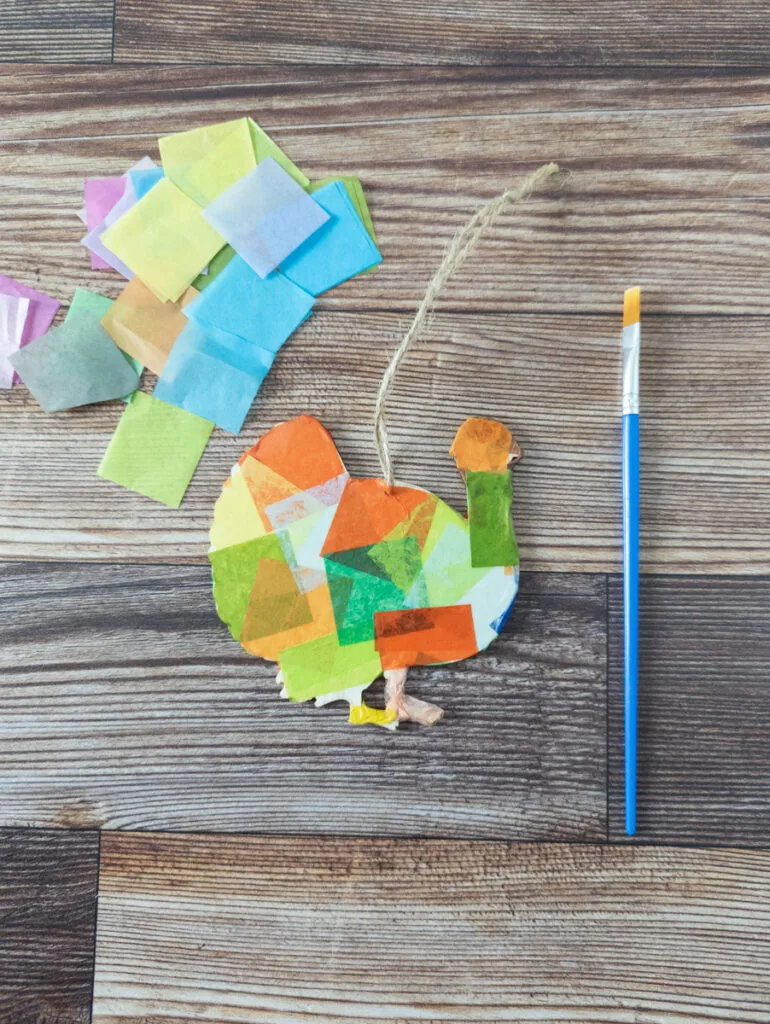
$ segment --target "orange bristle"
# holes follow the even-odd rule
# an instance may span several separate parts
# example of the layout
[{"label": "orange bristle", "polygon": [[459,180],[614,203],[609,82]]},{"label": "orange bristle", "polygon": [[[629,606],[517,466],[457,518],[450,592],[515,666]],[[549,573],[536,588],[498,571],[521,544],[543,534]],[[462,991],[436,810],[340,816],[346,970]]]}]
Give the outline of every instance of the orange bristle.
[{"label": "orange bristle", "polygon": [[635,287],[624,291],[623,323],[624,327],[640,322],[640,287]]}]

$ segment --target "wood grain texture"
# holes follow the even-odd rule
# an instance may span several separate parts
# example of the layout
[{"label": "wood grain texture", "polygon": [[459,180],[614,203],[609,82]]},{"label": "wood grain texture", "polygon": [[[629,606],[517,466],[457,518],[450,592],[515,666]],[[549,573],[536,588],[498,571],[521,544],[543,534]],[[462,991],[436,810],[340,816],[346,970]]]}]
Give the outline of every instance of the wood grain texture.
[{"label": "wood grain texture", "polygon": [[[0,485],[5,503],[0,552],[6,558],[202,559],[211,507],[228,467],[261,430],[300,411],[318,413],[335,433],[354,472],[376,473],[369,425],[378,379],[452,232],[476,205],[516,175],[555,155],[570,175],[501,224],[450,290],[433,332],[410,357],[399,384],[403,407],[393,419],[403,476],[461,502],[460,483],[444,453],[458,422],[454,409],[493,413],[511,421],[531,453],[519,477],[517,521],[525,564],[534,569],[614,570],[618,564],[617,324],[621,291],[632,280],[645,287],[645,427],[645,568],[651,570],[768,571],[760,482],[768,471],[767,348],[762,320],[673,319],[678,314],[769,313],[770,267],[766,258],[768,78],[718,80],[681,76],[672,80],[525,78],[508,70],[356,71],[333,69],[112,69],[102,74],[61,68],[58,79],[35,68],[0,77],[8,108],[0,157],[4,180],[0,212],[9,229],[0,235],[0,261],[18,276],[68,301],[76,283],[118,294],[116,276],[88,271],[75,211],[85,176],[120,171],[155,144],[156,135],[252,111],[313,177],[339,170],[360,173],[368,190],[385,258],[379,270],[334,290],[281,354],[240,440],[219,435],[211,442],[183,508],[175,513],[99,481],[93,474],[119,416],[118,404],[44,418],[18,389],[0,405],[12,442],[13,468]],[[542,314],[539,319],[513,318],[521,310]],[[57,480],[55,505],[47,490]]]},{"label": "wood grain texture", "polygon": [[0,787],[6,795],[0,806],[1,823],[120,829],[192,829],[294,833],[487,836],[491,837],[597,839],[605,837],[605,754],[606,588],[604,578],[569,574],[527,575],[504,634],[487,652],[463,663],[414,672],[414,692],[445,707],[447,720],[435,729],[390,731],[348,725],[345,705],[291,705],[279,699],[274,665],[246,655],[215,616],[208,570],[203,567],[147,567],[37,564],[0,567],[6,640],[0,653],[5,679],[0,698]]},{"label": "wood grain texture", "polygon": [[53,0],[0,0],[0,62],[89,63],[111,62],[112,57],[113,31],[113,0],[69,0],[65,3]]},{"label": "wood grain texture", "polygon": [[2,829],[0,833],[0,1020],[5,1024],[89,1024],[90,1017],[95,929],[99,839],[96,833],[71,833]]},{"label": "wood grain texture", "polygon": [[[770,580],[670,578],[642,578],[640,632],[638,839],[770,847],[770,745],[770,709],[767,698],[767,667],[770,662]],[[610,818],[612,839],[623,840],[622,697],[622,588],[617,578],[610,585]]]},{"label": "wood grain texture", "polygon": [[[432,489],[461,510],[466,506],[462,482],[446,451],[465,416],[485,414],[510,424],[526,454],[514,475],[514,519],[525,569],[614,571],[620,564],[619,332],[615,317],[441,314],[405,362],[396,381],[390,415],[392,445],[399,478]],[[96,470],[123,408],[118,402],[46,416],[22,387],[0,394],[0,429],[6,445],[6,470],[0,478],[0,554],[7,559],[72,559],[206,562],[207,533],[216,498],[237,457],[271,426],[301,412],[315,413],[332,431],[349,470],[358,476],[379,474],[370,422],[380,375],[409,321],[405,316],[321,311],[302,327],[279,355],[239,438],[215,430],[181,509],[172,510],[97,478]],[[763,318],[653,317],[645,321],[642,373],[644,383],[643,462],[643,566],[647,571],[770,572],[770,554],[766,541],[766,482],[770,468],[770,352]]]},{"label": "wood grain texture", "polygon": [[[304,65],[264,68],[240,65],[210,66],[127,65],[95,68],[61,65],[53,68],[30,64],[0,65],[5,109],[1,136],[4,141],[38,139],[43,125],[46,140],[107,136],[151,137],[235,116],[252,114],[272,133],[293,132],[280,140],[288,148],[301,142],[301,130],[316,127],[373,126],[421,119],[429,132],[436,120],[514,117],[520,130],[541,117],[550,128],[558,117],[589,116],[611,142],[610,127],[623,128],[606,115],[622,113],[638,122],[635,127],[644,130],[642,114],[656,118],[660,129],[668,129],[662,143],[676,137],[670,117],[689,117],[691,127],[704,137],[709,126],[715,126],[717,139],[726,140],[728,119],[744,116],[734,140],[745,143],[752,170],[766,174],[762,159],[752,151],[765,145],[767,130],[758,117],[768,102],[768,75],[762,71],[716,75],[678,68],[658,74],[651,71],[553,68],[545,72],[504,67],[347,68]],[[680,175],[649,177],[656,164],[636,167],[629,161],[624,169],[639,176],[626,178],[627,187],[656,185],[656,192],[708,189],[713,183],[729,182],[718,162],[700,168],[701,173],[687,180]],[[312,151],[304,159],[329,160],[329,153]],[[745,178],[732,183],[732,195],[747,183]],[[684,149],[669,152],[671,160]]]},{"label": "wood grain texture", "polygon": [[395,9],[379,0],[359,5],[343,0],[325,0],[324,4],[306,5],[280,0],[255,5],[244,0],[189,6],[178,0],[160,0],[149,7],[138,0],[116,0],[116,60],[160,62],[239,61],[274,65],[299,61],[332,64],[509,64],[545,66],[667,66],[694,65],[711,69],[734,65],[767,65],[766,23],[759,6],[747,0],[735,0],[727,7],[718,0],[669,2],[649,0],[619,6],[608,0],[582,0],[576,3],[558,0],[543,6],[534,0],[451,0],[437,5],[429,0],[402,0]]},{"label": "wood grain texture", "polygon": [[458,70],[419,80],[423,72],[349,72],[296,68],[292,73],[212,67],[195,69],[67,70],[44,75],[40,68],[0,76],[0,97],[7,112],[3,122],[0,263],[18,276],[68,301],[76,284],[118,286],[116,274],[90,271],[75,211],[81,203],[83,177],[121,172],[145,153],[156,154],[157,135],[247,113],[253,113],[311,176],[358,172],[370,199],[385,262],[377,271],[335,289],[318,303],[319,308],[414,311],[450,237],[477,206],[544,161],[558,159],[566,173],[501,222],[449,290],[441,308],[462,311],[598,312],[618,317],[622,291],[632,281],[644,287],[646,313],[770,313],[770,263],[766,260],[770,173],[767,157],[770,78],[741,80],[735,85],[682,77],[670,81],[535,79]]},{"label": "wood grain texture", "polygon": [[173,1023],[180,1020],[224,1024],[311,1022],[516,1022],[534,1020],[615,1024],[765,1022],[770,1001],[769,888],[770,854],[751,852],[581,846],[192,837],[111,834],[103,839],[93,1024]]}]

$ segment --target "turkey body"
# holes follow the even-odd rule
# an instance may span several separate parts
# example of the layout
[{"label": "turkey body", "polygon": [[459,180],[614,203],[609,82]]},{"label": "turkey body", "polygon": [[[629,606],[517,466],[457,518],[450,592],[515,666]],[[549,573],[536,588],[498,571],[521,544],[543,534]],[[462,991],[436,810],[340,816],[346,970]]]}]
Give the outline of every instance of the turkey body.
[{"label": "turkey body", "polygon": [[487,647],[498,635],[514,602],[519,580],[518,559],[511,565],[474,565],[469,521],[427,490],[398,486],[388,488],[382,479],[349,477],[329,433],[315,418],[304,416],[273,428],[238,461],[217,502],[211,533],[211,559],[217,612],[247,652],[278,663],[284,696],[296,701],[315,699],[318,705],[343,698],[354,708],[363,706],[362,692],[384,672],[465,659]]}]

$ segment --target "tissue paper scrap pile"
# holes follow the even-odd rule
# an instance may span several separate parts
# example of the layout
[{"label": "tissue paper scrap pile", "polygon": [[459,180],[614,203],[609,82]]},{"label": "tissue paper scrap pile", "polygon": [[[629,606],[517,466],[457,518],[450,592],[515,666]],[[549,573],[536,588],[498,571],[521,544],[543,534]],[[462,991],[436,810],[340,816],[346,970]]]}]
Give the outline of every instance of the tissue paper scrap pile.
[{"label": "tissue paper scrap pile", "polygon": [[[92,268],[118,271],[128,282],[115,301],[78,287],[63,324],[50,328],[59,302],[0,275],[0,387],[11,387],[17,372],[43,409],[48,412],[122,398],[127,405],[98,470],[100,476],[175,508],[180,504],[214,426],[237,435],[280,347],[311,314],[315,297],[352,277],[375,267],[381,259],[360,180],[350,176],[311,182],[252,118],[243,118],[160,138],[161,168],[146,156],[121,176],[87,179],[81,219],[88,229],[82,243],[89,249]],[[152,395],[137,390],[145,366],[159,377]]]}]

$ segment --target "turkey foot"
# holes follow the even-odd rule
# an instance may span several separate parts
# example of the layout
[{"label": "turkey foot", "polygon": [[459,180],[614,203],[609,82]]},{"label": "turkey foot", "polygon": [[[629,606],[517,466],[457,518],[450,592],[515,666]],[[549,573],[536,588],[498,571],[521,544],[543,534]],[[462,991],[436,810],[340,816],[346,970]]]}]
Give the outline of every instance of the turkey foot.
[{"label": "turkey foot", "polygon": [[385,691],[386,706],[395,713],[399,721],[406,721],[411,720],[423,725],[432,725],[436,723],[442,718],[444,713],[442,709],[435,705],[411,696],[405,693],[405,686],[407,675],[407,669],[391,669],[383,672],[386,680]]}]

